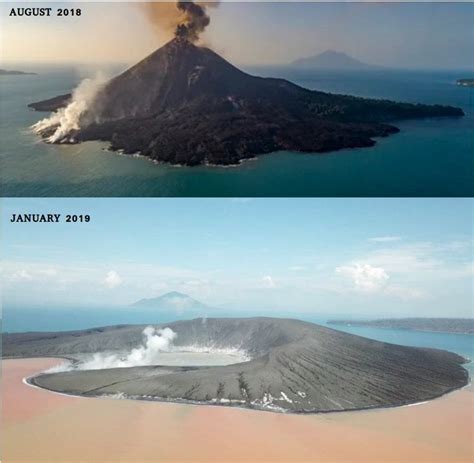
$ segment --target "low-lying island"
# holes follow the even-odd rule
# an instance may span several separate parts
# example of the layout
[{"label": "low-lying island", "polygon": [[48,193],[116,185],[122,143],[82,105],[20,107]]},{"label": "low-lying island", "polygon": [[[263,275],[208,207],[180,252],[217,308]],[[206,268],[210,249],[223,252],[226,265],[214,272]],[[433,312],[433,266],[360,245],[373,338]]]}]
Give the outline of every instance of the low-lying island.
[{"label": "low-lying island", "polygon": [[176,336],[172,347],[176,352],[192,349],[209,352],[231,350],[245,353],[249,360],[224,366],[202,366],[198,367],[147,365],[124,368],[82,369],[81,361],[94,354],[113,353],[119,359],[142,344],[146,325],[125,325],[70,332],[6,334],[3,339],[4,355],[13,357],[60,356],[76,359],[69,370],[39,375],[30,380],[35,385],[58,392],[94,397],[98,396],[243,407],[263,410],[302,413],[328,412],[398,406],[429,400],[468,384],[468,372],[461,366],[467,360],[456,354],[436,349],[408,347],[380,342],[341,332],[310,323],[296,320],[271,318],[216,318],[174,322],[158,328],[169,328]]}]

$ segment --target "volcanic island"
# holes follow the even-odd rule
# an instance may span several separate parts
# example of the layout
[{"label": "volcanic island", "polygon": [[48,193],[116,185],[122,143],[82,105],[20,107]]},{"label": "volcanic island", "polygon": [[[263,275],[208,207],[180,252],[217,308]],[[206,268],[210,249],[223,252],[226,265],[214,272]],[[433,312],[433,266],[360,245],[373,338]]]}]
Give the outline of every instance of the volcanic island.
[{"label": "volcanic island", "polygon": [[[400,406],[429,400],[466,385],[469,379],[468,372],[461,366],[468,361],[456,354],[436,349],[401,346],[368,339],[300,320],[257,317],[253,318],[201,318],[160,325],[120,325],[78,331],[56,332],[4,333],[3,340],[3,357],[61,357],[73,360],[68,371],[46,372],[27,379],[30,384],[61,393],[91,397],[104,397],[241,407],[275,412],[318,413]],[[162,364],[158,361],[144,366],[92,369],[85,368],[88,357],[113,353],[117,359],[137,352],[136,347],[144,344],[144,336],[155,330],[173,333],[173,348],[175,352],[241,352],[241,358],[232,364],[195,366]]]},{"label": "volcanic island", "polygon": [[[233,165],[258,155],[284,150],[311,153],[321,153],[348,148],[371,147],[377,142],[373,139],[400,132],[391,122],[407,119],[435,117],[458,117],[464,115],[462,109],[450,106],[401,103],[392,101],[333,94],[307,89],[280,78],[264,78],[250,75],[238,69],[209,48],[195,45],[184,33],[179,35],[126,71],[106,82],[96,95],[93,102],[82,115],[76,127],[58,137],[53,137],[59,125],[44,126],[37,132],[47,141],[57,143],[78,143],[90,140],[109,141],[111,149],[128,154],[139,154],[156,161],[180,165]],[[32,103],[28,106],[38,111],[57,111],[71,103],[72,94],[64,94],[39,102]]]}]

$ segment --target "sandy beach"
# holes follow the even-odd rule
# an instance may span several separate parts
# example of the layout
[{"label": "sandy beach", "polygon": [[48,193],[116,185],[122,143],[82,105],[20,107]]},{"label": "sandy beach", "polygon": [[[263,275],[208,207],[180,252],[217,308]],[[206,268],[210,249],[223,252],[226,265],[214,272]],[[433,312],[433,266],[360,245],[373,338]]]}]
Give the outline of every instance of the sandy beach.
[{"label": "sandy beach", "polygon": [[2,462],[149,462],[153,461],[278,462],[286,461],[299,462],[313,461],[338,462],[474,462],[474,396],[472,387],[455,392],[425,404],[393,409],[305,416],[273,413],[221,407],[186,405],[125,400],[79,398],[61,395],[26,385],[22,380],[59,363],[58,359],[24,359],[20,360],[3,360],[2,397],[3,404],[2,417]]}]

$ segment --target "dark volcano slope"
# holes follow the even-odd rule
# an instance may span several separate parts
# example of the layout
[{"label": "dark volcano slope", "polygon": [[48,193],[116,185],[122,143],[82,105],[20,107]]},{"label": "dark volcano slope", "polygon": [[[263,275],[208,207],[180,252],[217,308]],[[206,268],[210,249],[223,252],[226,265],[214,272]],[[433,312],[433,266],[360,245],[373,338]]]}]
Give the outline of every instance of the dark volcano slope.
[{"label": "dark volcano slope", "polygon": [[[91,140],[111,141],[111,147],[129,154],[138,152],[155,160],[178,164],[195,165],[204,163],[219,164],[234,164],[243,159],[279,150],[292,150],[304,152],[325,152],[344,148],[373,146],[373,137],[386,136],[399,130],[386,122],[410,118],[462,116],[462,109],[447,106],[410,104],[329,94],[305,89],[282,79],[255,77],[242,72],[208,48],[198,47],[183,39],[176,38],[134,66],[110,81],[99,94],[91,111],[83,117],[81,130],[68,138],[76,141]],[[30,104],[36,109],[50,108],[53,100]],[[65,95],[57,100],[57,107],[63,106],[70,96]],[[53,133],[51,129],[41,134],[46,137]]]},{"label": "dark volcano slope", "polygon": [[[253,359],[247,362],[225,366],[191,368],[158,366],[84,371],[72,371],[38,376],[32,380],[36,385],[57,391],[88,396],[119,394],[132,398],[241,406],[258,409],[299,412],[324,412],[399,405],[428,400],[465,385],[468,381],[468,373],[461,365],[466,360],[455,354],[441,350],[406,347],[371,340],[301,321],[266,318],[243,319],[199,319],[166,324],[177,333],[176,345],[191,345],[221,348],[244,348]],[[140,343],[143,326],[121,326],[66,333],[4,335],[4,356],[59,355],[72,355],[82,352],[97,352],[115,349],[130,349]]]}]

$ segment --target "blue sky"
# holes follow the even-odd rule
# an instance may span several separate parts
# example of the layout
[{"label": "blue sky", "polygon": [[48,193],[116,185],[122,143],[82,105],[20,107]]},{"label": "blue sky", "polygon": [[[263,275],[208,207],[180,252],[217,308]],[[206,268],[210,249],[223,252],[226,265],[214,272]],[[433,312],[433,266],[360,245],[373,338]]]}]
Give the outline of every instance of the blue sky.
[{"label": "blue sky", "polygon": [[[391,3],[353,2],[313,3],[223,2],[217,7],[210,10],[211,24],[203,37],[204,42],[237,64],[265,64],[286,63],[301,57],[316,54],[329,49],[345,52],[363,61],[379,65],[407,68],[474,68],[474,3]],[[0,6],[4,43],[2,53],[4,61],[106,62],[111,61],[133,63],[163,44],[170,38],[169,33],[152,27],[140,8],[128,3],[71,3],[71,6],[83,8],[81,17],[56,18],[9,18],[8,14],[10,7],[29,5],[8,3]],[[40,6],[64,7],[64,3],[44,3]]]},{"label": "blue sky", "polygon": [[[4,302],[6,307],[49,306],[110,306],[127,305],[139,299],[157,296],[168,291],[182,291],[210,305],[224,308],[228,311],[250,310],[256,314],[269,314],[273,311],[335,314],[422,316],[472,316],[473,236],[472,200],[466,199],[96,199],[3,200],[3,257],[2,272]],[[11,213],[86,213],[92,216],[91,224],[10,224]]]}]

